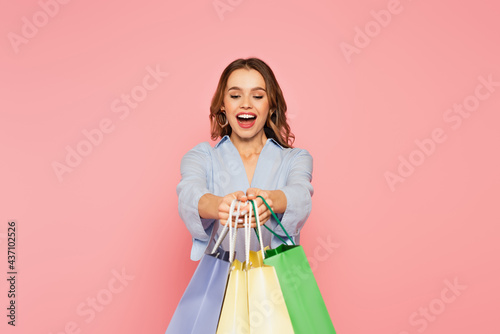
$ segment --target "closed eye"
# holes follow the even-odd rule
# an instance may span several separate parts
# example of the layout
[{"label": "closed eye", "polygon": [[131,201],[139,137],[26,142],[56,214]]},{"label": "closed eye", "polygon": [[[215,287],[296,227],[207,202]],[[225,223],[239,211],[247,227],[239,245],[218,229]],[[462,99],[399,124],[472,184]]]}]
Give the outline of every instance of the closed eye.
[{"label": "closed eye", "polygon": [[[240,95],[230,95],[230,98],[235,99],[240,97]],[[257,99],[261,99],[265,96],[252,96]]]}]

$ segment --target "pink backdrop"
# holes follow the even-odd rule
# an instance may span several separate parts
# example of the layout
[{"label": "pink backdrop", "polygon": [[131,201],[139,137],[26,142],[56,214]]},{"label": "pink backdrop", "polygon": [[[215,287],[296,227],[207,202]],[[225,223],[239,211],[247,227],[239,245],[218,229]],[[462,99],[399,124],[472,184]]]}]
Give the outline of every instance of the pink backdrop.
[{"label": "pink backdrop", "polygon": [[[288,101],[291,126],[297,138],[296,146],[308,149],[314,157],[313,212],[303,231],[302,239],[338,334],[498,333],[499,278],[500,166],[499,152],[500,60],[498,6],[494,2],[460,1],[286,1],[282,0],[104,1],[35,0],[9,3],[0,12],[1,49],[0,174],[1,333],[163,333],[197,264],[188,260],[192,240],[177,213],[175,186],[179,179],[180,157],[198,142],[209,141],[208,107],[222,69],[237,57],[259,56],[273,68]],[[16,221],[16,327],[8,326],[7,221]]]}]

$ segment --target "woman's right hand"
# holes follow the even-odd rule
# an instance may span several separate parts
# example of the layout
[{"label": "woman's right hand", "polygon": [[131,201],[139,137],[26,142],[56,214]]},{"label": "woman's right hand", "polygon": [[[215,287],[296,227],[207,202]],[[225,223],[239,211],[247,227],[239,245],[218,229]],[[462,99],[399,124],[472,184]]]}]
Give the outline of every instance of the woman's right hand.
[{"label": "woman's right hand", "polygon": [[[239,201],[243,198],[246,202],[246,197],[244,192],[240,191],[237,191],[222,197],[218,208],[218,219],[222,225],[226,225],[228,221],[230,208],[232,201],[235,199]],[[242,210],[243,204],[240,209],[240,216],[236,217],[238,225],[237,227],[243,227],[243,218],[245,213],[247,213]],[[234,222],[235,217],[233,217]]]}]

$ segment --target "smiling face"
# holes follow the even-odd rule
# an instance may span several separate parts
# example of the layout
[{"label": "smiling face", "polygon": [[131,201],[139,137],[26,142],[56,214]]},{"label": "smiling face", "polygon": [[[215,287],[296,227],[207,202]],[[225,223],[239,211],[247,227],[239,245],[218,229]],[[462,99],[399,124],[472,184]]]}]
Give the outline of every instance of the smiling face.
[{"label": "smiling face", "polygon": [[269,111],[269,103],[267,94],[265,81],[262,75],[257,71],[253,69],[237,69],[232,72],[227,81],[226,89],[224,93],[223,106],[227,118],[232,130],[231,136],[231,140],[242,140],[246,141],[256,139],[265,138],[264,129]]}]

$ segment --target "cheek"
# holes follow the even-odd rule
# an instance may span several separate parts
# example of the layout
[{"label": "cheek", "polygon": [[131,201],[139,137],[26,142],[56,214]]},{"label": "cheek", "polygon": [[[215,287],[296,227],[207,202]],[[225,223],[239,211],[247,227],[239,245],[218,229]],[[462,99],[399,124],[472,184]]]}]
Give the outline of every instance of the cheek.
[{"label": "cheek", "polygon": [[258,106],[258,108],[261,114],[264,118],[267,118],[269,113],[269,105],[266,101]]},{"label": "cheek", "polygon": [[267,101],[262,101],[261,105],[260,106],[260,107],[262,111],[266,111],[269,112],[270,105],[268,101],[266,100]]},{"label": "cheek", "polygon": [[237,102],[235,100],[228,98],[226,99],[224,99],[224,104],[227,108],[232,109],[234,109],[238,107]]}]

